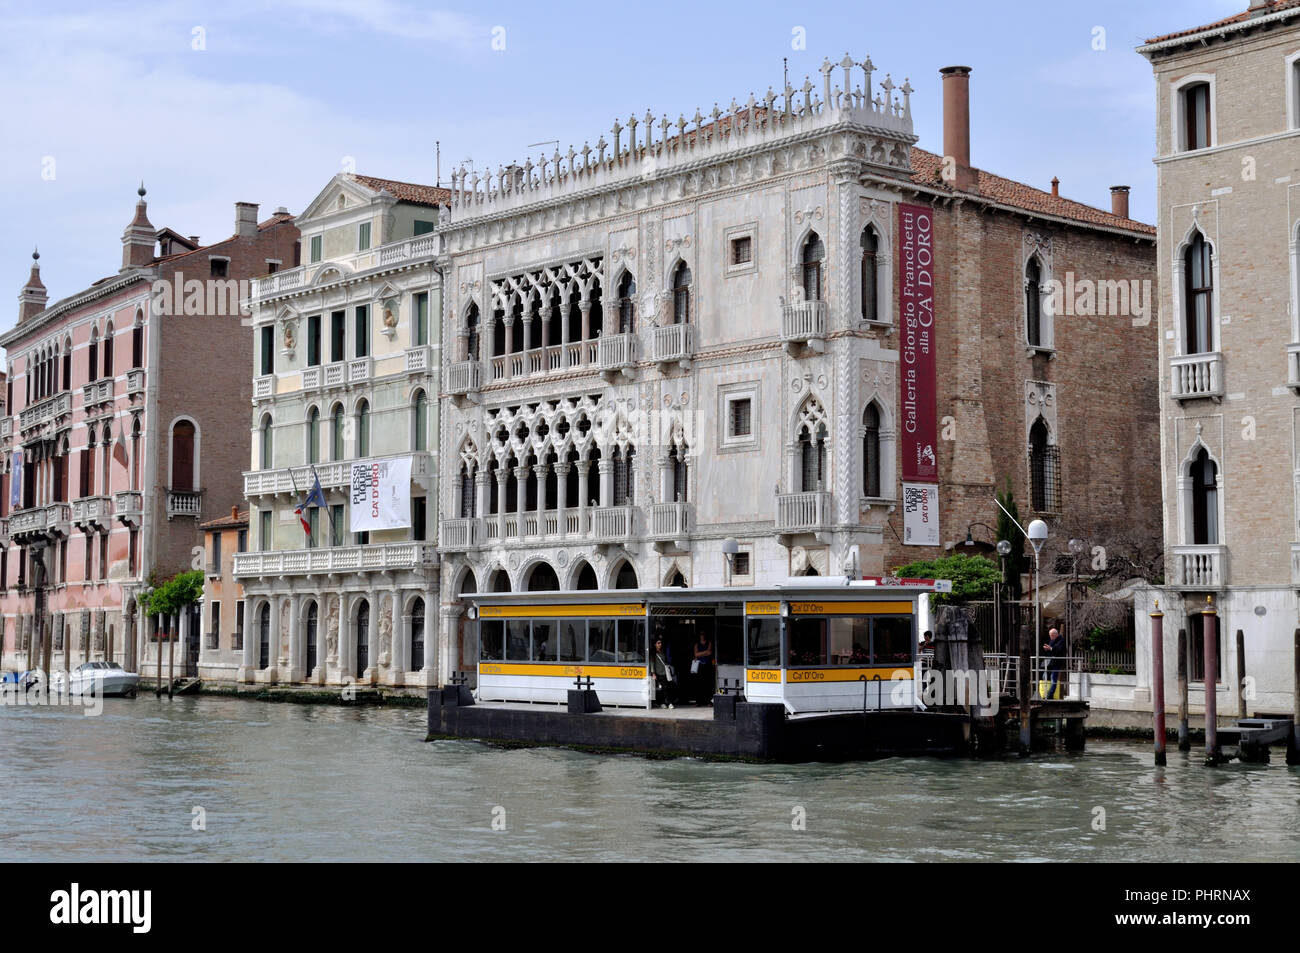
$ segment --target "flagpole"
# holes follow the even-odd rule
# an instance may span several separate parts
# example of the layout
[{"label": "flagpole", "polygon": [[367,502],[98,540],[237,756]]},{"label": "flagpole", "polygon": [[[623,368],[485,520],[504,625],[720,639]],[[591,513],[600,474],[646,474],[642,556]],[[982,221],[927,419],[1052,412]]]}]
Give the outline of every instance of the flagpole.
[{"label": "flagpole", "polygon": [[[291,466],[287,468],[290,476],[294,492],[294,498],[298,501],[300,506],[302,501],[298,497],[298,489],[294,472],[294,468]],[[314,541],[311,535],[307,533],[308,537],[308,548],[314,548]]]},{"label": "flagpole", "polygon": [[[334,538],[334,523],[332,515],[332,509],[328,504],[322,507],[325,511],[329,520],[331,531],[331,540]],[[315,483],[319,485],[319,477],[314,465],[311,467]]]}]

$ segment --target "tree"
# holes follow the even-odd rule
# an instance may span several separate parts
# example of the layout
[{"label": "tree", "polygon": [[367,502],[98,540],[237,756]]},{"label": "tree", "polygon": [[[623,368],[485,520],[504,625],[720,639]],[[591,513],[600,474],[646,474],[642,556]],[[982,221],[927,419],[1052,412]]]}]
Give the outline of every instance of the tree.
[{"label": "tree", "polygon": [[150,594],[141,593],[137,598],[142,608],[147,616],[168,615],[173,614],[196,602],[202,597],[203,585],[203,574],[201,570],[194,570],[178,574],[155,588]]},{"label": "tree", "polygon": [[936,603],[964,603],[968,601],[992,598],[993,587],[1000,579],[999,567],[981,555],[968,556],[959,553],[930,560],[917,561],[895,569],[893,575],[906,578],[947,579],[953,582],[952,594],[937,594]]},{"label": "tree", "polygon": [[1025,537],[1018,525],[1019,517],[1009,476],[1005,484],[1005,490],[995,496],[1002,508],[998,510],[997,529],[998,540],[1007,540],[1011,546],[1011,552],[1006,558],[1006,598],[1011,601],[1018,601],[1021,597],[1021,574],[1026,570]]}]

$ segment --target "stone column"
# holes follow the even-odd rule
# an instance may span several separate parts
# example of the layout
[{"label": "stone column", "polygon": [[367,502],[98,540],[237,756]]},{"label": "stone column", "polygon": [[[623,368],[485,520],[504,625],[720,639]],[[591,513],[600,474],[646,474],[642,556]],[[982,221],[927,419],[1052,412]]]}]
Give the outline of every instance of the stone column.
[{"label": "stone column", "polygon": [[480,518],[485,517],[488,513],[490,502],[490,478],[488,472],[480,468],[475,470],[474,481],[476,497],[474,512],[476,516]]},{"label": "stone column", "polygon": [[305,660],[301,647],[300,618],[300,596],[296,593],[289,595],[289,641],[287,658],[281,659],[280,663],[287,681],[294,682],[302,681],[303,675],[303,667]]},{"label": "stone column", "polygon": [[[257,662],[257,642],[259,637],[256,631],[256,625],[252,620],[256,619],[256,613],[246,612],[243,637],[242,658],[240,677],[245,683],[252,683]],[[252,600],[247,600],[245,609],[250,609],[252,605]]]},{"label": "stone column", "polygon": [[537,479],[537,502],[536,509],[539,519],[539,535],[545,535],[545,527],[542,521],[546,508],[546,487],[545,480],[548,469],[548,464],[541,463],[534,465],[533,472]]},{"label": "stone column", "polygon": [[586,342],[591,339],[590,323],[591,301],[585,297],[580,303],[581,323],[581,330],[583,345],[581,351],[580,363],[585,364],[589,363],[588,356],[589,349]]},{"label": "stone column", "polygon": [[[424,662],[422,670],[425,686],[436,684],[435,678],[439,672],[447,672],[442,654],[447,648],[446,643],[441,636],[441,625],[434,620],[439,619],[437,611],[439,607],[438,589],[427,589],[423,591],[424,607]],[[449,657],[454,660],[456,656],[456,650],[453,646]]]},{"label": "stone column", "polygon": [[578,470],[579,492],[578,510],[579,514],[579,524],[578,531],[580,535],[585,535],[588,531],[589,478],[590,460],[579,460],[576,464]]},{"label": "stone column", "polygon": [[403,675],[408,667],[409,653],[405,639],[409,630],[409,617],[404,615],[401,592],[395,585],[391,592],[391,629],[390,668],[394,676],[393,685],[401,684]]},{"label": "stone column", "polygon": [[507,496],[506,491],[509,472],[508,468],[502,467],[497,469],[498,495],[498,507],[496,516],[498,523],[498,539],[503,541],[506,537],[506,508]]},{"label": "stone column", "polygon": [[515,468],[514,472],[517,483],[517,513],[518,523],[517,532],[519,537],[523,537],[525,533],[526,493],[526,481],[529,469],[525,464]]},{"label": "stone column", "polygon": [[557,492],[556,496],[557,528],[557,534],[564,537],[567,533],[566,523],[567,519],[566,507],[567,476],[571,468],[571,464],[564,462],[557,462],[554,467],[556,475],[556,482]]},{"label": "stone column", "polygon": [[[464,610],[464,606],[457,603],[440,607],[439,615],[440,622],[439,629],[441,633],[439,650],[440,660],[437,684],[447,684],[452,674],[463,666],[459,656],[459,620]],[[428,609],[430,603],[426,602],[426,623],[429,618]]]},{"label": "stone column", "polygon": [[656,459],[659,479],[658,498],[661,503],[675,502],[673,490],[673,475],[670,457],[666,453],[659,455]]},{"label": "stone column", "polygon": [[613,483],[612,475],[613,471],[613,460],[601,458],[598,462],[599,484],[599,504],[603,509],[612,506]]},{"label": "stone column", "polygon": [[339,594],[339,605],[337,651],[336,657],[331,660],[336,666],[335,684],[343,684],[353,679],[354,666],[351,661],[349,623],[349,609],[346,590],[340,589]]},{"label": "stone column", "polygon": [[[379,590],[372,588],[365,593],[369,606],[369,621],[366,632],[367,646],[367,664],[366,669],[362,671],[362,677],[369,676],[368,684],[374,681],[379,669],[380,643],[379,630],[381,618],[381,613],[379,597]],[[357,639],[359,644],[360,632],[358,632]]]},{"label": "stone column", "polygon": [[514,351],[513,343],[514,341],[514,321],[512,316],[508,316],[503,319],[505,325],[504,346],[505,358],[503,375],[506,379],[511,377],[511,356]]},{"label": "stone column", "polygon": [[544,349],[550,346],[549,337],[549,327],[552,310],[549,305],[541,308],[539,312],[539,317],[541,324],[541,339],[540,346]]}]

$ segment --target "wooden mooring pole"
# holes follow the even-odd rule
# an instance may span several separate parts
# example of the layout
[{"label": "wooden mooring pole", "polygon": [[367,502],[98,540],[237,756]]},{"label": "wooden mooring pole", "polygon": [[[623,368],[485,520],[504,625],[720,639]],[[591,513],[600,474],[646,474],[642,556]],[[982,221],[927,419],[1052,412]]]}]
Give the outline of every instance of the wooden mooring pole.
[{"label": "wooden mooring pole", "polygon": [[1204,712],[1205,734],[1205,765],[1210,766],[1221,764],[1222,758],[1217,736],[1217,681],[1218,659],[1217,632],[1217,612],[1213,605],[1213,597],[1208,595],[1206,608],[1202,611],[1204,651],[1204,679],[1205,693]]},{"label": "wooden mooring pole", "polygon": [[1190,739],[1188,723],[1188,640],[1186,628],[1180,628],[1178,635],[1177,685],[1179,695],[1179,711],[1178,746],[1179,750],[1185,752],[1190,750]]},{"label": "wooden mooring pole", "polygon": [[1020,720],[1019,741],[1019,753],[1021,757],[1029,756],[1031,749],[1030,642],[1029,626],[1021,625],[1020,632],[1018,674],[1018,684],[1017,688]]},{"label": "wooden mooring pole", "polygon": [[1236,632],[1237,689],[1238,703],[1238,718],[1247,718],[1246,677],[1244,635],[1243,630],[1239,629]]},{"label": "wooden mooring pole", "polygon": [[1163,632],[1163,615],[1156,601],[1155,611],[1150,614],[1151,622],[1152,654],[1152,693],[1154,744],[1154,763],[1158,766],[1166,766],[1166,735],[1164,681]]},{"label": "wooden mooring pole", "polygon": [[1300,765],[1300,628],[1295,628],[1294,633],[1294,651],[1293,660],[1294,670],[1293,693],[1293,723],[1287,755],[1287,764],[1292,766]]}]

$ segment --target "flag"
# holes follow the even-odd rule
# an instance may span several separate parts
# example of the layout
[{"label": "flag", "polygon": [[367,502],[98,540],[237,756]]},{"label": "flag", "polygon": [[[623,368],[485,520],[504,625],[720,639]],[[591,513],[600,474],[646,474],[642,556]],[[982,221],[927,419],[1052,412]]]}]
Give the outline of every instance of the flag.
[{"label": "flag", "polygon": [[23,458],[22,449],[13,451],[12,459],[10,493],[10,506],[13,510],[19,507],[22,496],[23,466]]},{"label": "flag", "polygon": [[319,479],[313,468],[314,483],[306,498],[294,509],[299,518],[304,531],[310,538],[311,528],[306,515],[307,509],[312,506],[326,507],[326,502]]}]

